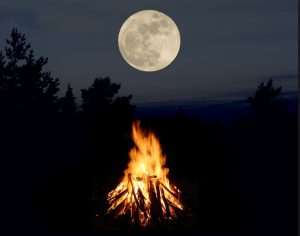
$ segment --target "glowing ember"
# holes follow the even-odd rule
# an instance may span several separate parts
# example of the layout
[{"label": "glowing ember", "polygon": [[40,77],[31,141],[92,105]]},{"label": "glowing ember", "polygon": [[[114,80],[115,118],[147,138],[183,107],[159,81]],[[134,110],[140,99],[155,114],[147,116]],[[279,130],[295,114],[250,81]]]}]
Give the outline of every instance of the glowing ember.
[{"label": "glowing ember", "polygon": [[179,189],[170,183],[167,177],[169,169],[164,166],[166,162],[166,155],[162,155],[162,150],[158,138],[150,130],[148,134],[140,128],[140,120],[132,123],[132,138],[136,146],[130,150],[129,154],[130,160],[128,164],[128,168],[124,171],[124,175],[116,189],[109,192],[107,200],[111,205],[107,211],[106,216],[110,213],[115,217],[127,214],[130,216],[132,223],[138,223],[144,227],[149,224],[161,222],[163,219],[172,220],[176,220],[182,211],[186,210],[187,206],[180,199],[184,196]]}]

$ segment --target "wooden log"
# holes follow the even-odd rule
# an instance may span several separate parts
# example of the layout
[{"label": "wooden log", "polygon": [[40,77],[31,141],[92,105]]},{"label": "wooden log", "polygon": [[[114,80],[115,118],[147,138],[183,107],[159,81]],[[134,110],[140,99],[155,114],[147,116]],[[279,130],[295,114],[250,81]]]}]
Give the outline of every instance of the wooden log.
[{"label": "wooden log", "polygon": [[140,225],[139,218],[139,209],[137,205],[135,212],[134,213],[134,229],[137,230],[139,229],[139,223]]},{"label": "wooden log", "polygon": [[[171,184],[169,184],[170,188],[174,190],[172,191],[176,191],[176,195],[172,194],[174,198],[177,194],[178,197],[176,198],[179,203],[184,206],[184,210],[187,210],[191,208],[194,208],[194,205],[191,199],[189,198],[191,197],[185,197],[188,195],[183,195],[175,189],[173,185]],[[166,186],[163,185],[164,188],[168,190],[166,187]],[[170,190],[169,192],[171,193]]]},{"label": "wooden log", "polygon": [[192,204],[192,200],[190,196],[185,192],[181,190],[179,192],[174,185],[170,183],[169,184],[169,185],[173,192],[174,190],[180,197],[181,198],[185,199],[183,200],[187,202],[188,202]]},{"label": "wooden log", "polygon": [[183,206],[183,210],[187,210],[188,208],[188,207],[185,203],[178,201],[178,198],[177,200],[176,195],[171,192],[165,185],[161,184],[164,188],[166,191],[167,189],[167,191],[169,195],[172,199],[174,201],[179,205],[182,205]]},{"label": "wooden log", "polygon": [[133,217],[133,196],[132,191],[131,191],[129,199],[130,205],[130,209],[129,209],[131,217]]},{"label": "wooden log", "polygon": [[180,189],[180,193],[178,190],[176,190],[173,184],[170,184],[171,187],[178,192],[179,195],[182,200],[181,202],[182,202],[186,203],[186,207],[189,208],[193,208],[191,209],[195,208],[195,206],[194,202],[190,196],[185,192],[181,190]]},{"label": "wooden log", "polygon": [[122,197],[128,192],[128,189],[126,189],[118,195],[114,196],[107,200],[107,201],[110,205],[112,202],[116,202],[117,201]]},{"label": "wooden log", "polygon": [[141,190],[137,184],[138,192],[139,198],[140,196],[142,201],[143,199],[143,203],[144,202],[146,198],[144,196]]},{"label": "wooden log", "polygon": [[132,193],[133,195],[138,208],[141,209],[141,207],[138,200],[137,200],[134,189],[134,185],[130,176],[129,180],[131,183],[132,189]]},{"label": "wooden log", "polygon": [[137,211],[137,206],[135,202],[133,202],[132,207],[132,216],[131,214],[132,219],[132,223],[134,223],[134,216],[136,209]]},{"label": "wooden log", "polygon": [[173,197],[177,199],[178,197],[178,195],[177,194],[172,192],[162,183],[160,184],[165,188],[163,189],[167,190],[167,192],[173,196]]},{"label": "wooden log", "polygon": [[115,217],[121,213],[124,209],[126,203],[126,199],[124,199],[114,210],[114,216],[115,214],[114,218]]},{"label": "wooden log", "polygon": [[166,198],[165,199],[164,189],[162,189],[162,196],[166,209],[166,214],[167,220],[169,220],[170,214],[169,208]]},{"label": "wooden log", "polygon": [[[121,197],[117,199],[120,200],[118,203],[117,200],[112,204],[111,205],[109,209],[107,210],[108,214],[111,210],[113,210],[121,204],[121,202],[122,202],[127,198],[125,197],[122,201],[121,198]],[[122,197],[125,196],[124,193]]]},{"label": "wooden log", "polygon": [[153,227],[156,228],[159,222],[159,218],[158,209],[157,204],[158,206],[157,199],[155,193],[155,186],[151,179],[150,182],[150,187],[149,196],[151,204],[150,203],[150,208],[151,222],[153,223]]},{"label": "wooden log", "polygon": [[178,208],[173,204],[169,201],[168,202],[170,207],[172,207],[176,213],[178,219],[181,220],[188,220],[189,218],[185,213],[185,212]]},{"label": "wooden log", "polygon": [[147,213],[145,209],[146,208],[145,205],[145,200],[144,202],[145,197],[143,196],[142,192],[139,187],[140,186],[136,186],[138,187],[138,194],[140,201],[140,205],[142,213],[143,212],[146,219],[148,218]]},{"label": "wooden log", "polygon": [[126,201],[126,199],[124,199],[117,207],[106,214],[103,218],[103,220],[109,220],[114,218],[123,210],[124,210],[125,205]]},{"label": "wooden log", "polygon": [[156,182],[156,188],[157,196],[158,202],[157,200],[158,214],[161,219],[162,217],[162,213],[161,198],[160,187],[161,183],[158,179]]},{"label": "wooden log", "polygon": [[173,204],[170,200],[166,199],[168,203],[168,205],[177,210],[178,211],[182,211],[182,210]]},{"label": "wooden log", "polygon": [[170,190],[175,194],[178,199],[179,197],[179,193],[178,192],[170,182],[169,181]]}]

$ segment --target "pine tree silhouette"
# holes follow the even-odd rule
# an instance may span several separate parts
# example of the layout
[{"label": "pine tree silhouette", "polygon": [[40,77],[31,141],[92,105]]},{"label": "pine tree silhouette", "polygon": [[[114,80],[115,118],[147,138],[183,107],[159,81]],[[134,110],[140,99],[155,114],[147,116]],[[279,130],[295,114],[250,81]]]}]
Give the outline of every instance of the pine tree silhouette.
[{"label": "pine tree silhouette", "polygon": [[[40,129],[44,126],[45,119],[42,118],[44,117],[48,118],[58,113],[57,104],[57,96],[55,95],[60,89],[56,87],[59,85],[59,78],[55,80],[49,76],[51,72],[42,72],[42,67],[48,62],[48,58],[44,59],[42,56],[37,60],[33,60],[33,50],[30,50],[29,55],[27,52],[29,48],[31,48],[30,44],[25,45],[26,41],[25,34],[18,33],[17,29],[13,29],[11,35],[12,40],[5,40],[12,47],[10,48],[5,47],[6,56],[9,60],[7,64],[4,60],[5,56],[0,51],[0,92],[1,100],[0,98],[1,108],[0,115],[2,119],[14,124],[20,124],[21,127],[27,127]],[[19,67],[18,63],[23,61],[27,62],[23,65]]]},{"label": "pine tree silhouette", "polygon": [[59,107],[61,111],[60,113],[60,117],[64,119],[69,119],[73,117],[77,114],[77,106],[76,108],[77,103],[75,102],[76,98],[73,94],[72,90],[74,90],[70,87],[70,83],[68,83],[68,88],[65,97],[59,98]]},{"label": "pine tree silhouette", "polygon": [[103,78],[105,79],[100,78],[100,79],[96,78],[93,84],[87,89],[89,90],[83,89],[81,89],[82,95],[81,95],[83,103],[82,104],[83,111],[81,112],[89,119],[99,116],[99,112],[107,105],[111,103],[113,98],[115,94],[117,94],[121,86],[121,84],[111,83],[111,81],[109,77]]},{"label": "pine tree silhouette", "polygon": [[273,87],[273,81],[270,77],[270,79],[265,87],[263,81],[258,88],[259,88],[256,92],[254,97],[248,96],[247,102],[253,107],[252,112],[255,115],[242,119],[236,119],[235,123],[236,127],[240,130],[245,129],[251,132],[257,132],[257,130],[272,132],[280,129],[282,130],[288,125],[292,118],[293,113],[287,114],[285,110],[287,105],[288,99],[283,100],[275,99],[277,95],[281,92],[282,87],[275,89]]},{"label": "pine tree silhouette", "polygon": [[182,108],[180,108],[178,113],[177,114],[177,119],[185,119],[186,118],[184,114],[184,112]]},{"label": "pine tree silhouette", "polygon": [[273,87],[273,81],[270,77],[270,82],[269,80],[267,84],[265,87],[263,81],[258,88],[253,99],[250,95],[248,98],[247,103],[251,104],[253,108],[252,111],[255,115],[262,117],[271,117],[280,119],[280,118],[284,119],[285,118],[289,119],[292,118],[292,114],[289,114],[288,117],[285,117],[285,110],[287,105],[288,99],[284,100],[285,101],[276,99],[275,101],[276,96],[280,93],[282,88],[281,86],[275,90]]}]

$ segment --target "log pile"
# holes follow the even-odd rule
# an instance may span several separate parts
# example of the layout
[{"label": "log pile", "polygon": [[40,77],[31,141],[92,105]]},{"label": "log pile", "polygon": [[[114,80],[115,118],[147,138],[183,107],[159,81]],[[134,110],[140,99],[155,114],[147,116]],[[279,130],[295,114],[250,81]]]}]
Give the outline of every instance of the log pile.
[{"label": "log pile", "polygon": [[[123,187],[118,190],[113,190],[109,195],[107,202],[107,209],[104,215],[100,219],[107,222],[109,221],[120,230],[158,230],[163,229],[170,230],[181,229],[186,221],[193,221],[193,211],[194,206],[193,202],[189,196],[181,191],[174,185],[168,182],[169,189],[158,176],[151,176],[145,175],[142,177],[137,177],[133,178],[131,174],[128,174],[126,188]],[[138,182],[146,183],[147,191],[143,191],[139,186]],[[150,193],[147,195],[144,193]]]}]

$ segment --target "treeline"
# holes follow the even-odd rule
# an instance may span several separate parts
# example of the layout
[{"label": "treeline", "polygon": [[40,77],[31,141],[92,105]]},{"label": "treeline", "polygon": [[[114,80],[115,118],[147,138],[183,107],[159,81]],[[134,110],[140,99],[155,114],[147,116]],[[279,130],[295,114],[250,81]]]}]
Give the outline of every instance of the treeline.
[{"label": "treeline", "polygon": [[[105,107],[110,106],[109,110],[114,110],[118,108],[128,114],[135,107],[129,103],[133,95],[118,97],[113,100],[113,98],[118,92],[121,86],[120,84],[112,83],[109,77],[102,79],[96,78],[92,86],[87,89],[81,89],[82,105],[83,111],[78,111],[76,105],[75,99],[70,84],[64,97],[59,98],[55,95],[59,90],[59,79],[54,79],[50,76],[52,72],[42,72],[43,66],[47,64],[49,58],[40,57],[37,61],[33,57],[33,50],[27,51],[31,48],[30,44],[26,44],[26,37],[13,28],[11,35],[11,40],[5,40],[9,44],[10,48],[5,47],[5,54],[4,56],[1,50],[0,54],[0,97],[1,106],[0,119],[16,126],[10,126],[4,125],[4,128],[9,129],[19,126],[23,127],[26,126],[32,129],[42,129],[48,127],[50,128],[53,123],[52,118],[56,117],[60,124],[68,122],[77,118],[84,120],[89,120],[102,114]],[[5,60],[5,56],[8,60]]]}]

